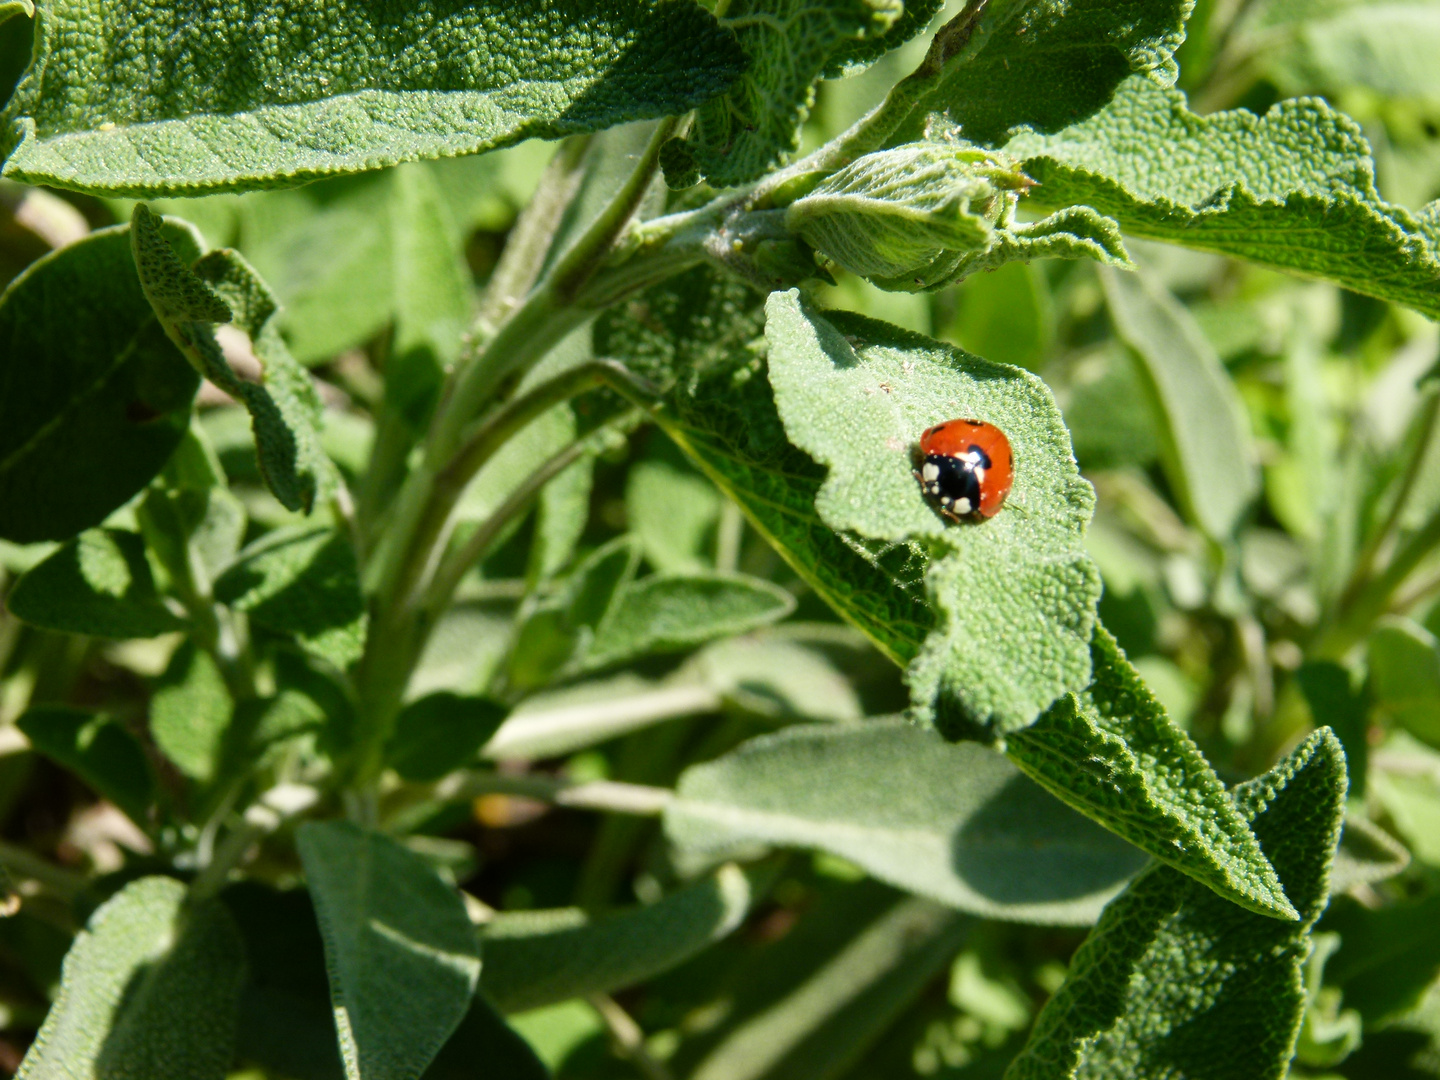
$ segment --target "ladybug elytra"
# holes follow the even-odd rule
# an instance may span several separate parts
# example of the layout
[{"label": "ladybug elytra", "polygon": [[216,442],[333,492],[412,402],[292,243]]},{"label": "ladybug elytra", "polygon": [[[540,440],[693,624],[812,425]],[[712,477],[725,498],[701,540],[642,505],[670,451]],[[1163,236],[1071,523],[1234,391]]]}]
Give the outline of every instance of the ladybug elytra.
[{"label": "ladybug elytra", "polygon": [[922,459],[914,473],[924,493],[944,516],[954,521],[991,518],[998,513],[1011,489],[1013,478],[1013,462],[1009,440],[1000,429],[986,422],[970,419],[953,419],[926,429],[919,439],[919,451]]}]

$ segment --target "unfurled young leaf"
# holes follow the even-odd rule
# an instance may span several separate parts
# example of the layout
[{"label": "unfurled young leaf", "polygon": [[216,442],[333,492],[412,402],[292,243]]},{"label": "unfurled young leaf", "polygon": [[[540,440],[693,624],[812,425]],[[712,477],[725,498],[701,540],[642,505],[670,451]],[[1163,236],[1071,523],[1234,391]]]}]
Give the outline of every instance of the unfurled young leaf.
[{"label": "unfurled young leaf", "polygon": [[1124,274],[1102,268],[1101,279],[1117,335],[1129,348],[1150,401],[1166,477],[1191,522],[1214,540],[1223,542],[1232,537],[1239,521],[1260,487],[1255,453],[1243,401],[1215,351],[1187,310],[1150,273]]},{"label": "unfurled young leaf", "polygon": [[957,53],[930,57],[944,64],[937,88],[923,101],[925,110],[944,111],[970,141],[997,146],[1022,125],[1043,132],[1054,132],[1090,115],[1109,100],[1117,84],[1131,73],[1160,85],[1172,85],[1178,72],[1172,55],[1185,38],[1184,25],[1193,4],[1187,0],[992,0]]},{"label": "unfurled young leaf", "polygon": [[500,914],[483,927],[484,966],[481,987],[505,1012],[517,1012],[591,994],[611,992],[642,982],[678,964],[736,929],[749,911],[753,887],[739,868],[729,863],[706,878],[644,907],[592,917],[580,909],[541,910]]},{"label": "unfurled young leaf", "polygon": [[330,529],[300,528],[274,531],[250,546],[215,584],[215,595],[219,600],[249,614],[254,621],[270,629],[293,635],[306,650],[342,669],[360,657],[366,636],[367,615],[353,548],[347,536]]},{"label": "unfurled young leaf", "polygon": [[[106,229],[43,257],[12,282],[0,298],[0,474],[0,537],[21,543],[66,539],[94,526],[140,491],[161,469],[189,427],[191,403],[200,380],[165,334],[144,297],[131,253],[127,228]],[[198,241],[189,233],[168,225],[165,231],[189,259],[199,256]]]},{"label": "unfurled young leaf", "polygon": [[786,225],[846,270],[881,282],[913,278],[930,285],[929,268],[944,251],[969,252],[989,246],[997,227],[1008,223],[1028,181],[1015,167],[981,150],[965,149],[941,143],[919,142],[864,156],[827,178],[786,210]]},{"label": "unfurled young leaf", "polygon": [[347,1080],[416,1080],[465,1017],[480,974],[479,944],[458,892],[444,883],[425,860],[390,838],[343,822],[307,823],[297,833],[297,843],[323,936],[336,1026]]},{"label": "unfurled young leaf", "polygon": [[1092,647],[1094,680],[1084,692],[1065,696],[1029,728],[1006,739],[1007,755],[1028,775],[1065,802],[1230,901],[1279,920],[1294,920],[1296,910],[1242,815],[1236,811],[1217,776],[1190,738],[1174,725],[1104,627],[1097,627]]},{"label": "unfurled young leaf", "polygon": [[800,129],[813,104],[814,88],[823,73],[838,61],[856,41],[882,38],[903,12],[903,3],[895,0],[733,0],[720,23],[734,32],[747,61],[745,72],[725,94],[698,109],[691,132],[683,143],[672,143],[666,171],[675,187],[688,168],[697,168],[715,188],[756,180],[798,147]]},{"label": "unfurled young leaf", "polygon": [[1369,146],[1356,123],[1315,98],[1279,102],[1262,117],[1243,109],[1201,117],[1189,111],[1184,95],[1136,76],[1119,87],[1112,102],[1095,115],[1053,135],[1021,134],[1004,147],[1038,183],[1030,201],[1056,208],[1082,203],[1116,219],[1127,233],[1223,254],[1339,284],[1357,292],[1404,304],[1430,315],[1440,314],[1440,256],[1422,223],[1404,209],[1383,202],[1377,192]]},{"label": "unfurled young leaf", "polygon": [[59,995],[16,1075],[27,1080],[70,1080],[77,1077],[184,1077],[196,1080],[222,1080],[229,1073],[245,960],[242,938],[225,908],[213,899],[187,902],[187,886],[172,878],[152,876],[132,882],[97,910],[66,956]]},{"label": "unfurled young leaf", "polygon": [[999,753],[975,743],[948,744],[935,734],[898,720],[848,725],[799,726],[753,740],[717,760],[692,767],[681,776],[676,797],[665,809],[666,835],[685,852],[711,854],[761,845],[794,846],[826,851],[852,862],[883,881],[977,915],[1014,921],[1082,925],[1097,919],[1101,909],[1147,861],[1145,855],[1039,790]]},{"label": "unfurled young leaf", "polygon": [[[969,731],[994,737],[1026,726],[1060,695],[1085,687],[1090,677],[1089,643],[1099,591],[1098,573],[1083,550],[1082,535],[1093,508],[1093,490],[1078,474],[1060,414],[1046,386],[1026,371],[989,362],[895,327],[840,313],[822,317],[793,293],[773,293],[767,306],[768,371],[788,439],[830,470],[814,501],[820,518],[836,532],[883,544],[923,543],[934,553],[926,572],[927,592],[945,620],[914,657],[908,675],[917,714],[952,734]],[[1014,487],[1002,512],[984,522],[949,523],[927,503],[913,474],[916,441],[926,428],[957,417],[992,423],[1008,436],[1014,459]]]},{"label": "unfurled young leaf", "polygon": [[1249,821],[1301,918],[1288,923],[1246,911],[1166,866],[1143,873],[1108,909],[1072,962],[1066,982],[1042,1011],[1026,1049],[1006,1073],[1007,1080],[1169,1075],[1276,1080],[1286,1075],[1306,1002],[1301,972],[1310,950],[1309,930],[1324,909],[1329,893],[1329,871],[1344,814],[1345,772],[1343,752],[1331,733],[1316,732],[1270,772],[1235,789],[1234,808]]},{"label": "unfurled young leaf", "polygon": [[[356,0],[300,14],[278,0],[242,6],[157,2],[139,8],[114,0],[63,0],[47,5],[33,65],[4,115],[4,129],[19,136],[4,169],[6,177],[105,194],[176,195],[293,184],[340,172],[359,172],[403,161],[480,152],[534,136],[550,138],[686,111],[725,89],[745,63],[733,37],[695,4],[646,2],[618,5],[592,0],[560,7],[534,0],[455,5],[427,0],[400,14]],[[86,94],[77,99],[72,78],[87,71]],[[249,57],[243,66],[216,63],[216,57]]]},{"label": "unfurled young leaf", "polygon": [[20,717],[16,724],[36,750],[73,772],[101,796],[111,801],[136,823],[145,825],[154,793],[154,779],[144,751],[136,738],[117,721],[104,715],[61,706],[35,706]]},{"label": "unfurled young leaf", "polygon": [[32,625],[69,633],[119,639],[151,637],[183,628],[185,623],[165,605],[158,594],[140,535],[115,529],[93,529],[68,542],[19,578],[7,598],[9,612]]},{"label": "unfurled young leaf", "polygon": [[[286,509],[309,511],[329,475],[329,463],[318,443],[319,402],[307,373],[290,357],[274,321],[279,309],[273,295],[239,254],[228,250],[214,251],[187,267],[160,232],[160,219],[139,203],[132,214],[131,239],[142,286],[166,332],[195,367],[213,383],[242,402],[251,414],[261,476]],[[231,322],[247,335],[262,372],[260,384],[244,380],[236,373],[215,335],[213,324]]]}]

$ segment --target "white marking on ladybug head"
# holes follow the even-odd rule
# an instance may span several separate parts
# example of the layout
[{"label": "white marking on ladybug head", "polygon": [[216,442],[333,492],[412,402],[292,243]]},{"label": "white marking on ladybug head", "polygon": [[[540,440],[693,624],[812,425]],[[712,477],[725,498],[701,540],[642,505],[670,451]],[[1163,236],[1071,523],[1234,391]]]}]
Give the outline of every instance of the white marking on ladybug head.
[{"label": "white marking on ladybug head", "polygon": [[982,466],[977,464],[973,470],[973,474],[978,482],[983,483],[985,475],[985,468]]},{"label": "white marking on ladybug head", "polygon": [[926,463],[922,469],[922,480],[932,482],[937,480],[939,476],[939,470],[938,466],[932,463]]},{"label": "white marking on ladybug head", "polygon": [[960,456],[973,466],[979,466],[983,459],[982,454],[977,450],[971,450]]},{"label": "white marking on ladybug head", "polygon": [[969,498],[963,497],[955,501],[955,510],[962,515],[972,513],[972,508]]}]

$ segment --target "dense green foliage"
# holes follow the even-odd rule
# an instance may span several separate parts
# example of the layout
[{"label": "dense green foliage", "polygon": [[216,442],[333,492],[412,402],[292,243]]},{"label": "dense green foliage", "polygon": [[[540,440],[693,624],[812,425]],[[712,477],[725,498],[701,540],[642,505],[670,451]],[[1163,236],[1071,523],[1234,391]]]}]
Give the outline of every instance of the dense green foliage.
[{"label": "dense green foliage", "polygon": [[[0,1077],[171,1080],[1102,1080],[1440,1080],[1440,330],[1440,3],[1432,0],[339,0],[0,0]],[[921,431],[954,417],[995,424],[1014,452],[1014,486],[993,518],[942,515],[917,484]]]}]

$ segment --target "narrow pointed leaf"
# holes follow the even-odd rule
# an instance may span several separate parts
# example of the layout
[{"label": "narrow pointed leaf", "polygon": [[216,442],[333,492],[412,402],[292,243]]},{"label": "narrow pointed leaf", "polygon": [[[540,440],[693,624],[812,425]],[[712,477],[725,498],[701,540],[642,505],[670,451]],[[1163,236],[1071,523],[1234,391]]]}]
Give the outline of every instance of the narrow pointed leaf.
[{"label": "narrow pointed leaf", "polygon": [[1131,1076],[1203,1076],[1226,1080],[1277,1080],[1286,1075],[1306,1002],[1301,970],[1310,952],[1309,930],[1324,909],[1329,892],[1329,871],[1344,814],[1345,776],[1343,752],[1331,733],[1323,730],[1312,735],[1272,771],[1235,789],[1234,806],[1251,823],[1300,914],[1299,922],[1283,922],[1246,911],[1165,866],[1147,871],[1108,909],[1073,961],[1067,981],[1042,1011],[1025,1050],[1006,1073],[1007,1080],[1050,1080]]},{"label": "narrow pointed leaf", "polygon": [[799,147],[800,129],[813,104],[814,86],[826,70],[856,41],[883,36],[901,14],[903,5],[897,0],[733,0],[720,22],[734,31],[747,60],[746,71],[724,95],[698,109],[682,154],[717,188],[755,180]]},{"label": "narrow pointed leaf", "polygon": [[174,653],[166,670],[155,685],[150,704],[150,733],[156,744],[169,760],[185,775],[202,782],[213,780],[220,764],[224,738],[235,713],[235,705],[216,661],[192,641],[186,641]]},{"label": "narrow pointed leaf", "polygon": [[752,898],[750,883],[737,867],[729,863],[710,876],[650,905],[593,918],[577,908],[501,914],[486,925],[483,933],[484,965],[481,987],[503,1011],[517,1012],[595,993],[607,993],[637,984],[677,965],[734,930],[748,913]]},{"label": "narrow pointed leaf", "polygon": [[[66,539],[98,524],[142,489],[159,472],[186,432],[199,379],[164,333],[142,291],[125,226],[104,230],[43,257],[9,285],[0,299],[0,469],[0,537],[21,543]],[[170,234],[191,259],[200,254],[194,237],[171,229]]]},{"label": "narrow pointed leaf", "polygon": [[[142,286],[165,330],[193,365],[213,383],[242,402],[251,414],[259,465],[265,483],[287,509],[309,511],[328,474],[328,463],[318,439],[319,402],[307,373],[293,360],[280,337],[275,320],[279,308],[272,294],[239,254],[228,250],[214,251],[189,267],[180,259],[160,230],[160,219],[139,203],[132,214],[131,239]],[[243,379],[234,370],[216,338],[212,324],[232,322],[247,335],[263,372],[260,384]]]},{"label": "narrow pointed leaf", "polygon": [[[821,519],[834,530],[885,543],[924,542],[934,552],[926,576],[931,602],[945,614],[944,633],[930,637],[910,668],[909,679],[918,712],[949,732],[975,731],[996,735],[1023,728],[1062,694],[1082,689],[1090,680],[1089,645],[1100,578],[1083,547],[1082,534],[1093,510],[1093,490],[1079,475],[1059,411],[1044,383],[1026,371],[992,363],[900,329],[842,313],[817,314],[792,293],[773,293],[767,305],[768,368],[777,407],[790,441],[830,469],[814,503]],[[1015,462],[1014,488],[997,517],[978,523],[948,524],[926,501],[912,473],[916,441],[925,428],[956,417],[975,418],[998,426],[1010,440]]]},{"label": "narrow pointed leaf", "polygon": [[11,614],[33,625],[63,632],[109,638],[145,638],[180,629],[185,625],[159,598],[140,535],[119,530],[99,529],[87,531],[66,544],[20,577],[6,600]]},{"label": "narrow pointed leaf", "polygon": [[1107,631],[1099,627],[1093,643],[1094,681],[1084,692],[1060,699],[1033,727],[1010,736],[1005,747],[1011,760],[1050,792],[1159,859],[1241,906],[1283,920],[1296,919],[1295,910],[1245,820],[1234,808],[1222,784],[1191,739],[1170,720]]},{"label": "narrow pointed leaf", "polygon": [[1100,113],[1051,136],[1021,134],[1005,147],[1039,183],[1030,196],[1036,204],[1058,208],[1081,203],[1118,220],[1126,233],[1216,252],[1341,285],[1347,289],[1409,306],[1433,317],[1440,313],[1440,263],[1433,224],[1379,198],[1369,144],[1354,122],[1314,97],[1280,102],[1261,117],[1243,109],[1201,117],[1189,111],[1183,93],[1163,90],[1144,78],[1131,78]]},{"label": "narrow pointed leaf", "polygon": [[400,713],[386,751],[387,763],[405,779],[418,782],[437,781],[449,772],[472,762],[479,749],[491,738],[510,711],[505,706],[488,698],[462,696],[448,692],[438,692],[409,703]]},{"label": "narrow pointed leaf", "polygon": [[670,840],[688,852],[713,854],[760,844],[818,849],[840,856],[890,884],[981,916],[1014,921],[1082,925],[1095,921],[1101,909],[1147,861],[1145,855],[1041,791],[1000,754],[975,742],[951,744],[902,720],[846,725],[798,726],[750,741],[718,760],[690,767],[680,778],[676,799],[665,809],[665,829]]},{"label": "narrow pointed leaf", "polygon": [[187,195],[288,184],[418,159],[477,153],[531,137],[554,138],[638,119],[681,114],[725,89],[744,63],[733,37],[695,4],[588,0],[559,7],[541,0],[499,0],[462,4],[424,0],[400,10],[355,0],[299,12],[280,0],[195,4],[167,0],[138,7],[113,0],[59,0],[46,6],[33,64],[4,115],[4,128],[20,140],[5,165],[6,177],[105,194]]},{"label": "narrow pointed leaf", "polygon": [[1190,520],[1212,539],[1222,542],[1229,539],[1259,487],[1254,447],[1243,402],[1213,347],[1185,308],[1149,273],[1124,274],[1102,269],[1101,279],[1118,336],[1129,346],[1151,403],[1167,479]]},{"label": "narrow pointed leaf", "polygon": [[117,721],[104,715],[61,706],[36,706],[19,718],[17,725],[36,750],[72,772],[104,798],[109,799],[136,823],[143,825],[148,821],[148,811],[154,795],[154,778],[140,742]]},{"label": "narrow pointed leaf", "polygon": [[459,894],[438,877],[428,862],[391,839],[344,822],[306,823],[297,833],[297,843],[322,931],[341,1054],[349,1080],[412,1080],[418,1078],[465,1017],[480,973],[479,945]]},{"label": "narrow pointed leaf", "polygon": [[131,883],[98,909],[65,958],[59,995],[16,1076],[25,1080],[71,1080],[82,1077],[184,1077],[196,1080],[222,1080],[228,1074],[234,1045],[236,1016],[245,966],[242,938],[225,908],[213,899],[186,904],[186,885],[168,877],[145,877]]}]

